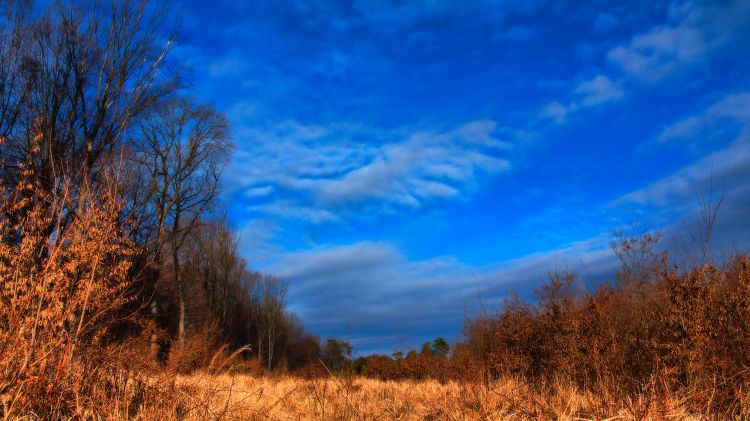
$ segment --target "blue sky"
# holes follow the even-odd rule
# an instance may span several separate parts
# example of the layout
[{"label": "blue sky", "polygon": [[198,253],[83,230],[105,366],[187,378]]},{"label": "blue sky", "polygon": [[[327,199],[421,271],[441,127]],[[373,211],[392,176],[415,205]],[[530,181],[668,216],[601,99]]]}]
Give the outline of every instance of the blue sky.
[{"label": "blue sky", "polygon": [[592,283],[611,273],[616,263],[608,247],[613,228],[659,229],[665,233],[665,243],[681,250],[694,219],[699,196],[712,184],[726,193],[715,238],[716,250],[747,249],[750,228],[750,84],[750,2],[674,2],[418,1],[276,1],[259,3],[218,0],[181,5],[183,38],[174,56],[188,67],[196,95],[228,114],[237,151],[224,176],[224,200],[242,237],[242,253],[253,267],[288,279],[290,305],[314,334],[350,338],[360,354],[413,346],[438,335],[458,340],[464,317],[476,314],[480,295],[486,307],[495,308],[513,289],[525,296],[544,280],[546,272],[562,266],[581,271],[583,281]]}]

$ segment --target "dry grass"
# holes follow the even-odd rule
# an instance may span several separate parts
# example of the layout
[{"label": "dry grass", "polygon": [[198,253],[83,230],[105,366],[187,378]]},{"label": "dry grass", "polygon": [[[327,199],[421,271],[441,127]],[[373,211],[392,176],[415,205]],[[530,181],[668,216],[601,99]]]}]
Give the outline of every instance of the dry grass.
[{"label": "dry grass", "polygon": [[452,382],[442,384],[434,380],[417,381],[385,381],[360,378],[350,379],[305,379],[290,377],[258,377],[246,375],[194,375],[179,377],[177,383],[213,398],[208,408],[202,407],[200,416],[187,416],[191,419],[200,419],[208,415],[215,418],[253,420],[384,420],[465,420],[488,419],[496,420],[525,419],[702,419],[701,414],[687,412],[684,399],[655,398],[645,395],[630,399],[618,399],[602,394],[595,395],[560,385],[553,386],[543,393],[531,389],[521,381],[508,379],[488,385]]}]

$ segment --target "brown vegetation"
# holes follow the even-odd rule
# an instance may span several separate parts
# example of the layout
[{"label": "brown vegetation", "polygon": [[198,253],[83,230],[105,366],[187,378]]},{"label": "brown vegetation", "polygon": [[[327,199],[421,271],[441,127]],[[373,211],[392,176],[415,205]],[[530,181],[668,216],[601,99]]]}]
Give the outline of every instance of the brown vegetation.
[{"label": "brown vegetation", "polygon": [[688,399],[678,396],[657,397],[647,392],[629,398],[597,393],[561,383],[550,384],[547,388],[539,389],[519,379],[508,378],[485,384],[452,381],[444,383],[433,380],[420,380],[386,381],[362,378],[347,380],[332,378],[314,379],[261,377],[224,375],[210,378],[195,376],[180,378],[180,382],[200,390],[210,390],[214,398],[209,405],[209,411],[226,419],[260,420],[318,419],[351,420],[527,420],[550,419],[585,420],[624,419],[700,419],[702,415],[689,408]]},{"label": "brown vegetation", "polygon": [[[651,263],[638,272],[622,271],[616,284],[603,284],[590,294],[574,289],[574,274],[554,275],[549,284],[539,290],[539,304],[533,305],[512,301],[498,314],[473,320],[467,325],[468,345],[483,363],[483,370],[491,377],[502,375],[518,375],[536,384],[561,379],[592,391],[626,396],[649,390],[662,395],[689,397],[690,408],[696,411],[710,410],[744,413],[748,410],[747,393],[750,377],[750,283],[750,256],[738,256],[721,268],[706,264],[681,271],[669,263],[664,255],[654,256]],[[640,241],[627,241],[619,245],[625,248],[642,245]],[[643,241],[651,242],[653,238],[647,237]]]}]

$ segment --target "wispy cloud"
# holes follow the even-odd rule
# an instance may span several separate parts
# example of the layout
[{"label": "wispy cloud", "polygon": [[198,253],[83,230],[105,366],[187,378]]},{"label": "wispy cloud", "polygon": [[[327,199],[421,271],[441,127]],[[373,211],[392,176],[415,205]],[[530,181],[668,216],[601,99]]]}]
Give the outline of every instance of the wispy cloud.
[{"label": "wispy cloud", "polygon": [[[443,132],[426,130],[383,132],[352,126],[307,126],[289,122],[264,130],[250,129],[242,133],[244,137],[258,140],[247,150],[241,150],[228,174],[228,183],[246,196],[261,197],[272,192],[283,199],[296,202],[282,205],[259,205],[253,209],[284,216],[305,218],[314,221],[335,220],[335,210],[355,206],[374,199],[384,206],[418,207],[433,201],[458,198],[472,191],[481,174],[491,175],[509,169],[510,163],[502,156],[511,146],[510,142],[497,138],[497,123],[487,120],[478,120]],[[395,137],[403,137],[398,141],[382,142]],[[354,140],[365,136],[363,142]]]},{"label": "wispy cloud", "polygon": [[680,140],[685,141],[690,141],[700,135],[705,135],[707,130],[715,129],[718,124],[728,120],[744,125],[750,124],[750,93],[746,92],[731,94],[724,97],[714,103],[705,110],[698,114],[679,121],[665,128],[659,136],[659,141],[663,142]]},{"label": "wispy cloud", "polygon": [[250,210],[256,211],[275,216],[276,217],[302,219],[313,223],[336,222],[340,220],[337,215],[327,210],[309,206],[303,206],[287,201],[280,201],[256,206],[251,206]]},{"label": "wispy cloud", "polygon": [[655,28],[646,33],[635,36],[627,45],[614,48],[608,52],[607,57],[628,75],[650,81],[658,81],[669,75],[676,69],[683,65],[697,61],[709,50],[709,45],[702,31],[697,28],[682,24],[675,26],[667,26]]},{"label": "wispy cloud", "polygon": [[747,247],[750,234],[750,227],[747,223],[747,213],[750,209],[750,115],[747,111],[750,97],[745,93],[727,95],[696,115],[680,121],[664,130],[661,137],[666,140],[681,139],[689,140],[699,132],[709,138],[724,130],[727,122],[739,125],[739,133],[728,146],[714,151],[691,164],[638,190],[622,195],[610,205],[620,207],[633,207],[649,209],[650,218],[658,218],[660,213],[666,213],[671,223],[667,230],[671,232],[672,241],[684,241],[683,237],[700,217],[700,202],[711,199],[715,203],[722,195],[724,200],[714,236],[719,245],[716,249],[731,250],[740,250]]},{"label": "wispy cloud", "polygon": [[[360,349],[389,350],[403,339],[416,342],[458,332],[465,316],[463,303],[475,304],[478,289],[485,300],[497,304],[512,288],[526,295],[546,278],[546,271],[565,264],[597,279],[617,266],[608,248],[608,231],[631,218],[664,227],[694,211],[696,189],[712,178],[718,186],[738,182],[724,208],[731,221],[717,238],[732,238],[747,232],[750,208],[747,70],[749,59],[742,48],[750,41],[750,1],[655,3],[644,9],[621,3],[549,6],[542,1],[391,1],[357,0],[350,2],[281,0],[272,2],[198,2],[191,24],[193,39],[203,48],[179,47],[175,52],[195,70],[204,100],[213,102],[231,118],[237,151],[225,175],[224,189],[232,217],[240,222],[243,254],[254,267],[289,279],[291,305],[317,334],[345,336],[350,330]],[[547,123],[575,120],[575,127],[561,128]],[[513,260],[506,259],[537,250],[542,251]],[[219,31],[205,31],[206,20]],[[644,140],[654,147],[643,153]]]},{"label": "wispy cloud", "polygon": [[696,63],[711,52],[731,41],[739,29],[747,25],[747,20],[750,15],[750,7],[747,2],[742,0],[723,3],[696,3],[688,2],[674,3],[669,10],[668,22],[642,33],[634,35],[628,42],[612,49],[607,54],[607,58],[629,77],[652,82],[662,80],[680,68]]},{"label": "wispy cloud", "polygon": [[552,120],[557,123],[563,123],[567,118],[569,111],[569,107],[560,103],[556,101],[544,106],[540,112],[540,116],[544,118],[548,118]]},{"label": "wispy cloud", "polygon": [[624,95],[622,88],[608,77],[604,75],[597,75],[595,78],[581,82],[573,92],[581,98],[576,104],[582,107],[589,107],[598,105],[619,99]]},{"label": "wispy cloud", "polygon": [[[342,336],[354,332],[350,337],[360,352],[388,352],[398,345],[413,346],[445,332],[457,332],[467,314],[472,317],[479,309],[479,296],[488,310],[496,309],[511,292],[517,292],[523,297],[529,297],[532,291],[546,281],[548,272],[563,269],[579,272],[581,282],[594,285],[604,279],[611,279],[620,264],[609,248],[611,238],[607,230],[599,235],[556,248],[493,264],[470,265],[448,255],[412,261],[393,243],[364,241],[349,244],[321,246],[303,251],[281,253],[266,269],[289,280],[292,287],[290,298],[294,310],[300,313],[314,332],[324,336]],[[697,189],[709,181],[720,185],[740,180],[727,190],[728,200],[724,205],[714,240],[717,248],[746,247],[750,227],[745,220],[750,203],[750,132],[746,132],[730,146],[646,187],[624,195],[610,205],[610,209],[631,205],[657,207],[676,215],[668,225],[654,227],[664,232],[668,247],[675,247],[679,235],[685,232],[684,223],[694,217]]]},{"label": "wispy cloud", "polygon": [[217,58],[210,62],[208,69],[209,74],[214,77],[232,76],[242,74],[247,68],[247,62],[236,53],[233,54]]},{"label": "wispy cloud", "polygon": [[648,221],[665,222],[659,228],[664,235],[666,246],[678,260],[699,256],[700,239],[703,233],[707,208],[700,206],[709,206],[711,212],[718,211],[710,238],[709,253],[714,258],[723,259],[735,252],[745,252],[750,246],[750,227],[747,216],[750,212],[750,131],[746,128],[740,136],[726,148],[713,153],[684,168],[645,187],[626,194],[614,201],[611,206],[621,209],[631,208],[641,215],[648,215]]},{"label": "wispy cloud", "polygon": [[744,182],[750,178],[750,131],[746,131],[728,147],[708,155],[694,163],[644,188],[626,194],[616,200],[615,205],[630,203],[672,208],[685,206],[690,207],[696,204],[698,195],[702,194],[701,190],[713,182],[719,186],[723,184],[730,185],[739,180]]},{"label": "wispy cloud", "polygon": [[541,116],[552,119],[557,123],[561,123],[565,121],[569,115],[583,109],[590,108],[621,99],[624,94],[623,90],[619,83],[614,82],[607,76],[601,74],[589,79],[581,81],[573,91],[573,99],[565,105],[557,101],[546,105],[541,112]]}]

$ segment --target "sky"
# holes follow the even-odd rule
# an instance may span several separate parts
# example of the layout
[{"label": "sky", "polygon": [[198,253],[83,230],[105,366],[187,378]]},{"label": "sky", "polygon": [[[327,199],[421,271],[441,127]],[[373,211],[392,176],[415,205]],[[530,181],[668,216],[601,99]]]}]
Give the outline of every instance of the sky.
[{"label": "sky", "polygon": [[701,198],[724,196],[712,244],[717,251],[747,250],[750,243],[750,11],[750,2],[579,1],[569,2],[481,0],[469,1],[216,1],[190,1],[179,6],[182,36],[173,56],[187,66],[195,97],[213,104],[230,118],[236,150],[222,180],[222,199],[241,238],[241,253],[253,268],[282,277],[289,283],[288,305],[316,336],[349,338],[358,354],[406,349],[438,336],[460,341],[464,319],[497,309],[513,290],[528,298],[552,270],[578,270],[581,282],[590,286],[612,275],[618,263],[609,246],[614,229],[662,231],[666,248],[688,250]]}]

